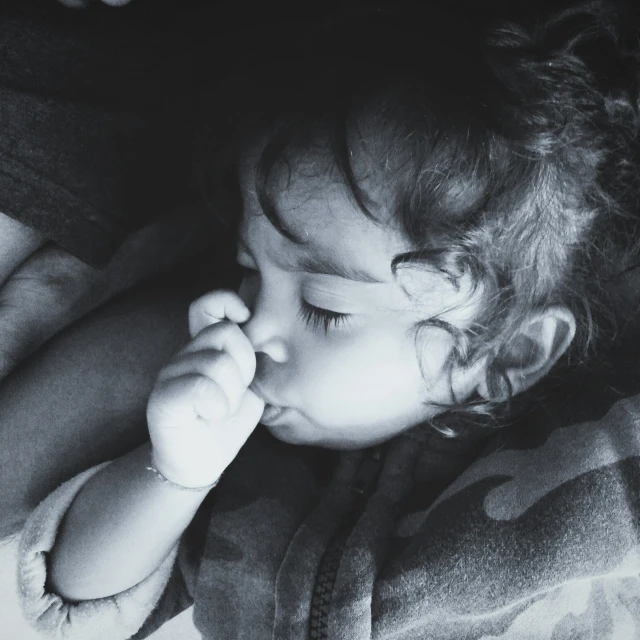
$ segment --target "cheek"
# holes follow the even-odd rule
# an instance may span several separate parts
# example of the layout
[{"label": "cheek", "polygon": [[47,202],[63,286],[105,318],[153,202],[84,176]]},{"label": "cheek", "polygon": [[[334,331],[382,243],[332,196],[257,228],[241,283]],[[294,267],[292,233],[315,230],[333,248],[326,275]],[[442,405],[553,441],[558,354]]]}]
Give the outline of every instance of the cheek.
[{"label": "cheek", "polygon": [[422,402],[428,398],[428,388],[419,365],[413,341],[403,335],[393,338],[383,332],[372,332],[352,340],[330,339],[323,344],[319,343],[301,353],[292,382],[297,388],[301,402],[309,412],[332,422],[351,417],[359,422],[372,421],[422,410]]}]

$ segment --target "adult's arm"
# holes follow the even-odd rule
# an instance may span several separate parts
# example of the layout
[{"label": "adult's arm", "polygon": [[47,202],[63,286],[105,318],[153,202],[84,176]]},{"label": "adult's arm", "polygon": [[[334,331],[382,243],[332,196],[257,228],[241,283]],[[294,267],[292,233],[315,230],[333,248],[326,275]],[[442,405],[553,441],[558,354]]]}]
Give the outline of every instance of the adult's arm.
[{"label": "adult's arm", "polygon": [[[190,302],[227,276],[215,267],[215,256],[223,252],[223,248],[217,248],[201,260],[186,264],[179,271],[162,274],[116,297],[53,338],[7,377],[0,386],[0,486],[0,537],[17,531],[37,504],[63,481],[97,463],[117,457],[141,444],[146,439],[145,408],[159,370],[188,339],[187,313]],[[131,259],[143,257],[131,246]],[[73,281],[69,280],[69,292],[73,293]],[[46,301],[41,309],[48,310]]]},{"label": "adult's arm", "polygon": [[[198,252],[216,233],[203,227],[205,219],[186,209],[171,215],[182,202],[195,197],[189,187],[191,132],[191,50],[185,43],[190,21],[176,18],[175,25],[155,21],[136,22],[116,11],[76,13],[54,3],[47,9],[11,0],[4,6],[0,32],[4,62],[0,71],[0,381],[7,376],[23,359],[72,322],[116,294]],[[176,50],[167,52],[167,30],[171,25]]]},{"label": "adult's arm", "polygon": [[127,237],[108,264],[100,269],[92,267],[63,249],[51,243],[41,244],[41,236],[16,221],[0,216],[0,233],[4,226],[15,229],[14,242],[5,242],[5,235],[0,245],[0,379],[4,378],[29,355],[60,331],[114,296],[155,275],[175,268],[180,262],[197,255],[209,246],[214,253],[214,239],[221,240],[225,232],[211,225],[209,215],[200,208],[183,207],[165,216]]}]

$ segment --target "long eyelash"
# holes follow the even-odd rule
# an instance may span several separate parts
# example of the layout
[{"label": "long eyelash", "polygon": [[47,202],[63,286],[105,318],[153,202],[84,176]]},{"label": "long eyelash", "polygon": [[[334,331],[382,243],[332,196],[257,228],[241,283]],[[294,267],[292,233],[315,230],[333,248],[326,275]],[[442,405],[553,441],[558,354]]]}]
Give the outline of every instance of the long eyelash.
[{"label": "long eyelash", "polygon": [[337,327],[348,323],[349,314],[345,314],[331,311],[314,306],[303,300],[298,315],[306,324],[316,329],[322,329],[326,334],[333,327]]}]

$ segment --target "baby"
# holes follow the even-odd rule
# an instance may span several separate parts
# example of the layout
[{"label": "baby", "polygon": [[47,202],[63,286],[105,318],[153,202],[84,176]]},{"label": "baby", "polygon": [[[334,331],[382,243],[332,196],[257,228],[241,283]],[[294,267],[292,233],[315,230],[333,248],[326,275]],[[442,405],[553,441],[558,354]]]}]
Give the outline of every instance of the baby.
[{"label": "baby", "polygon": [[[523,563],[509,534],[491,523],[523,515],[507,500],[487,517],[487,503],[462,489],[487,491],[510,473],[524,473],[533,462],[491,467],[481,458],[469,467],[467,440],[445,439],[510,417],[511,402],[542,380],[571,347],[583,353],[607,294],[607,282],[636,252],[639,160],[637,67],[606,6],[590,4],[557,15],[531,32],[512,24],[496,28],[482,45],[473,31],[449,30],[444,18],[416,26],[381,14],[360,25],[330,26],[331,51],[303,64],[304,79],[290,71],[275,109],[263,103],[237,143],[237,171],[243,206],[238,235],[238,262],[245,273],[238,291],[215,291],[194,302],[189,313],[190,342],[161,370],[147,408],[150,444],[73,479],[46,500],[26,526],[21,574],[27,612],[55,637],[133,637],[155,607],[165,618],[182,593],[196,599],[198,628],[210,638],[523,638],[580,637],[583,621],[560,618],[566,580],[595,580],[621,564],[603,569],[590,562],[553,573],[563,551],[552,545],[563,536],[550,531],[538,564]],[[47,552],[44,592],[30,579],[37,550]],[[182,535],[200,510],[191,531],[209,531],[204,550]],[[182,539],[181,577],[169,578]],[[35,614],[44,596],[57,613]],[[532,522],[558,522],[556,515],[536,516]],[[340,450],[336,465],[322,450]],[[253,431],[260,422],[273,437]],[[325,465],[325,481],[314,467]],[[543,554],[555,548],[556,562]]]}]

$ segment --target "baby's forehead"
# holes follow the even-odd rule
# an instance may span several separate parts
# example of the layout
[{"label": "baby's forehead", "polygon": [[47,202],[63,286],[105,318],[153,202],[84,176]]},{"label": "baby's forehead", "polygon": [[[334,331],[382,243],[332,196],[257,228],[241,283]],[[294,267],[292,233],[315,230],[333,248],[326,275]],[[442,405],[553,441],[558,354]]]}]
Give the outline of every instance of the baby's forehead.
[{"label": "baby's forehead", "polygon": [[[281,235],[264,214],[246,214],[241,235],[241,247],[249,250],[261,268],[266,264],[290,273],[320,274],[325,280],[314,280],[314,287],[333,292],[334,284],[339,281],[339,290],[361,301],[369,301],[375,309],[381,306],[398,313],[406,313],[416,322],[434,313],[444,313],[443,318],[448,318],[452,314],[465,325],[477,316],[477,297],[472,295],[472,284],[466,281],[455,286],[437,270],[422,267],[402,269],[396,274],[391,267],[393,258],[407,248],[402,239],[375,226],[362,216],[365,226],[343,224],[317,225],[301,244],[294,244]],[[251,246],[244,246],[245,239]]]}]

